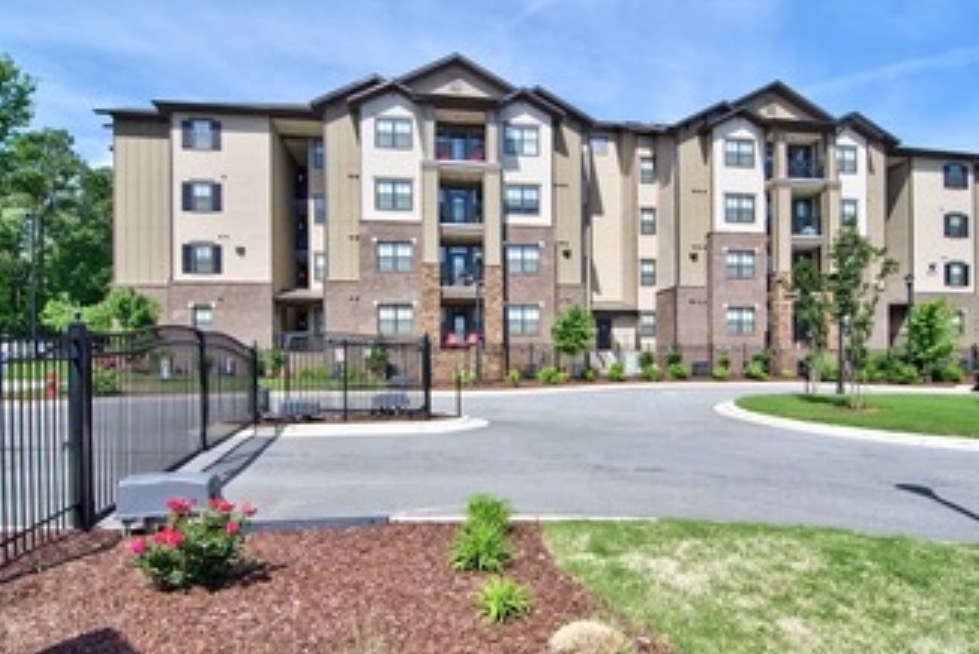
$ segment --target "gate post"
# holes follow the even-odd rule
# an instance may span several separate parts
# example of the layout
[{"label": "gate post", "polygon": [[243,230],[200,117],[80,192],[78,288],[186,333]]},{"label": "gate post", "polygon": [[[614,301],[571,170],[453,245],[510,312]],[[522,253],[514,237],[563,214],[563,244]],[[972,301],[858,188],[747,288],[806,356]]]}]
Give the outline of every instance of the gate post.
[{"label": "gate post", "polygon": [[345,336],[342,340],[343,364],[342,390],[343,392],[343,410],[342,414],[344,423],[348,420],[349,400],[348,396],[349,388],[349,360],[348,341]]},{"label": "gate post", "polygon": [[430,336],[426,333],[422,338],[421,346],[422,358],[422,374],[423,394],[424,398],[423,403],[423,408],[424,414],[427,418],[431,418],[431,396],[432,376],[431,353],[431,343]]},{"label": "gate post", "polygon": [[204,451],[208,449],[207,431],[209,420],[209,374],[207,356],[206,338],[203,332],[195,329],[195,333],[198,341],[198,368],[200,395],[200,419],[201,423],[200,434],[200,451]]},{"label": "gate post", "polygon": [[73,518],[74,527],[89,531],[94,527],[96,510],[95,504],[94,459],[92,432],[92,343],[84,323],[77,321],[69,326],[67,337],[69,367],[68,394],[69,449],[70,469],[74,477],[73,490],[76,509]]}]

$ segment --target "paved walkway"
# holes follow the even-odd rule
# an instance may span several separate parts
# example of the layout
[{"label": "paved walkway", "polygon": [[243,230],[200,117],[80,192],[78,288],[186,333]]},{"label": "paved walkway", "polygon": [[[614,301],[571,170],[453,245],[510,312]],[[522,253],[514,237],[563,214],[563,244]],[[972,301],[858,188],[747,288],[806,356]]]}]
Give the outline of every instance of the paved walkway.
[{"label": "paved walkway", "polygon": [[[464,431],[434,434],[342,434],[331,426],[279,433],[270,430],[245,440],[217,466],[229,480],[226,496],[258,504],[263,519],[280,520],[393,516],[413,519],[460,514],[467,495],[484,490],[509,498],[520,513],[531,515],[645,517],[671,516],[724,521],[748,521],[835,526],[882,534],[908,534],[946,540],[979,540],[979,451],[832,437],[735,419],[715,412],[714,407],[747,393],[800,390],[800,384],[780,384],[672,384],[565,388],[510,392],[468,392],[464,400],[465,413],[487,419],[488,426],[469,423]],[[444,411],[452,407],[451,395],[435,398]]]}]

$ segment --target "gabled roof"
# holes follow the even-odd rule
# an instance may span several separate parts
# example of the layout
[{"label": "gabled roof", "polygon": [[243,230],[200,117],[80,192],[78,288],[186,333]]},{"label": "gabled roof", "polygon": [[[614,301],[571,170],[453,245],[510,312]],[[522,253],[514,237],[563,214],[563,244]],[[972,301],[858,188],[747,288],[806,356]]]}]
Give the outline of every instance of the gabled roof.
[{"label": "gabled roof", "polygon": [[736,118],[742,118],[751,122],[760,127],[765,127],[767,123],[766,119],[747,107],[741,106],[722,113],[718,112],[709,117],[705,121],[705,128],[710,128]]},{"label": "gabled roof", "polygon": [[537,85],[530,89],[531,92],[539,96],[548,102],[562,109],[566,114],[570,115],[587,124],[593,124],[597,122],[594,118],[574,105],[571,104],[541,86]]},{"label": "gabled roof", "polygon": [[318,97],[313,99],[310,103],[311,107],[317,111],[334,102],[342,99],[349,95],[355,94],[373,86],[384,83],[384,78],[376,74],[371,74]]},{"label": "gabled roof", "polygon": [[371,99],[383,94],[390,93],[396,93],[409,98],[414,97],[411,89],[396,81],[384,81],[374,85],[346,95],[347,102],[352,106],[357,106]]},{"label": "gabled roof", "polygon": [[735,100],[731,104],[736,107],[744,106],[765,95],[770,94],[781,96],[810,114],[818,120],[833,121],[834,117],[823,109],[781,81],[776,80]]},{"label": "gabled roof", "polygon": [[841,117],[838,122],[840,126],[851,126],[857,131],[862,133],[866,136],[883,141],[887,146],[892,147],[896,146],[901,142],[898,138],[859,112],[851,112]]},{"label": "gabled roof", "polygon": [[303,103],[234,103],[194,101],[155,100],[151,102],[163,115],[178,111],[189,112],[207,112],[233,114],[265,115],[272,117],[284,117],[313,118],[310,105]]},{"label": "gabled roof", "polygon": [[456,52],[413,70],[399,77],[395,81],[410,88],[412,83],[423,77],[427,76],[440,70],[449,68],[453,66],[458,66],[467,70],[474,75],[499,88],[502,94],[506,94],[516,90],[510,83],[472,61],[460,53]]},{"label": "gabled roof", "polygon": [[690,124],[707,118],[713,115],[724,114],[729,113],[734,108],[726,101],[721,101],[694,113],[674,123],[671,127],[673,129],[680,129]]},{"label": "gabled roof", "polygon": [[979,153],[971,152],[946,150],[912,147],[908,146],[895,148],[892,153],[896,156],[903,156],[931,158],[970,160],[974,164],[979,165]]},{"label": "gabled roof", "polygon": [[564,117],[568,114],[563,108],[532,90],[522,88],[512,92],[500,99],[500,104],[504,106],[511,103],[519,101],[525,101],[535,106],[539,109],[559,119]]}]

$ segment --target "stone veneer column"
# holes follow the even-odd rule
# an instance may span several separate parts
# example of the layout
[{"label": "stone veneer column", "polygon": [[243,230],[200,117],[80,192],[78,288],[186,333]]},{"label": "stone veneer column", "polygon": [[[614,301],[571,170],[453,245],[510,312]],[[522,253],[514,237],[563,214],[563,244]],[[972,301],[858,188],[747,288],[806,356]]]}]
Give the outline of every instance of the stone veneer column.
[{"label": "stone veneer column", "polygon": [[484,329],[483,378],[488,381],[501,381],[504,375],[503,364],[504,304],[503,281],[503,270],[501,265],[484,266],[483,273],[484,286],[483,291],[483,312]]},{"label": "stone veneer column", "polygon": [[783,272],[775,272],[773,278],[771,296],[770,331],[771,335],[771,346],[773,354],[773,374],[780,376],[787,372],[793,372],[794,361],[792,320],[793,314],[792,301],[790,297],[791,283],[791,274]]},{"label": "stone veneer column", "polygon": [[418,324],[420,332],[429,334],[434,352],[440,348],[441,338],[440,309],[441,290],[439,265],[435,263],[423,263],[421,267],[421,286],[419,316]]}]

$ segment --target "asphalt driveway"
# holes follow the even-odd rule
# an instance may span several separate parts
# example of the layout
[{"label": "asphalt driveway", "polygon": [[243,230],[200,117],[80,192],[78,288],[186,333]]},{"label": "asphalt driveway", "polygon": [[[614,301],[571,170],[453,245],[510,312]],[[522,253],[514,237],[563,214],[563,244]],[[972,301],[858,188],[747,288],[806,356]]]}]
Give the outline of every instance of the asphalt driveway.
[{"label": "asphalt driveway", "polygon": [[[254,502],[267,520],[386,516],[418,517],[460,514],[467,495],[484,490],[511,499],[518,513],[551,516],[671,516],[723,521],[742,521],[835,526],[882,534],[909,534],[944,540],[979,541],[979,453],[830,438],[741,422],[715,414],[714,405],[742,394],[797,389],[798,385],[715,384],[696,387],[620,386],[610,390],[558,389],[552,392],[467,393],[464,413],[488,419],[486,428],[447,434],[357,436],[279,436],[224,490],[229,498]],[[444,410],[452,406],[450,397],[436,398]]]}]

